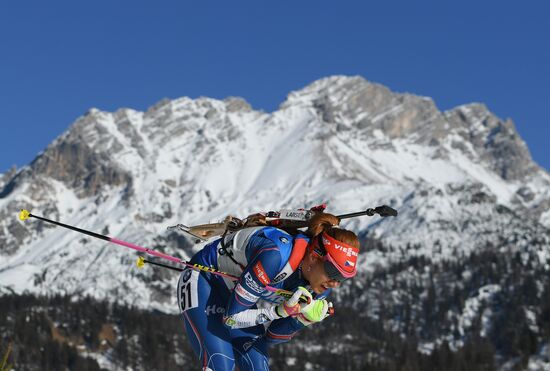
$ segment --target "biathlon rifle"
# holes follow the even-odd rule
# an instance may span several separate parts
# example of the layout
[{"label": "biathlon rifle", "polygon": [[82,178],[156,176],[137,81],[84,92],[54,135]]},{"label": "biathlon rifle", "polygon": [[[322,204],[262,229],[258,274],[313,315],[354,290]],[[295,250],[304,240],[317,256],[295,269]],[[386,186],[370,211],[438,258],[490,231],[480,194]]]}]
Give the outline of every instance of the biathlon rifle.
[{"label": "biathlon rifle", "polygon": [[[271,211],[264,213],[258,213],[250,215],[244,219],[240,219],[230,215],[221,222],[188,226],[181,224],[168,227],[169,230],[178,230],[194,238],[196,243],[203,242],[214,236],[220,236],[227,232],[233,232],[246,227],[266,225],[293,231],[307,227],[309,222],[314,215],[325,212],[326,204],[322,204],[308,209],[285,209],[278,211]],[[380,215],[381,217],[398,216],[398,211],[389,206],[383,205],[373,208],[369,208],[363,211],[338,215],[335,216],[340,220],[366,215],[369,216]]]}]

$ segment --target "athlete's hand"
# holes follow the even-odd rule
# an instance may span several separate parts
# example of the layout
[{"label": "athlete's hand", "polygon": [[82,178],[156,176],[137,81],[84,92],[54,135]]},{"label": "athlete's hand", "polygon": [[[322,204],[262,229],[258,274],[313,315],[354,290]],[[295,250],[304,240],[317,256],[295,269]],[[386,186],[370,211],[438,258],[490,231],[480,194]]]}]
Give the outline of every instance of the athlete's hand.
[{"label": "athlete's hand", "polygon": [[[307,289],[303,287],[298,287],[298,288],[291,297],[284,302],[276,306],[275,309],[276,314],[280,317],[296,316],[313,301],[311,293]],[[301,296],[305,296],[308,300],[305,302],[300,301]]]},{"label": "athlete's hand", "polygon": [[295,317],[296,319],[306,326],[316,323],[321,321],[330,315],[330,311],[333,306],[333,304],[324,299],[319,299],[317,300],[312,300],[311,303],[302,308],[301,312]]}]

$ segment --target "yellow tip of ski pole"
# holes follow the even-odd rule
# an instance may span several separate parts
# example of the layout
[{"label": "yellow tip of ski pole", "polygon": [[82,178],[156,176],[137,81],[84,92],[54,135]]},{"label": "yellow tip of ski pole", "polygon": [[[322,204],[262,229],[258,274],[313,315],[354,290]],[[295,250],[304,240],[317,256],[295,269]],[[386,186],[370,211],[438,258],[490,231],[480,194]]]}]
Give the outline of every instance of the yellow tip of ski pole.
[{"label": "yellow tip of ski pole", "polygon": [[22,221],[24,221],[28,219],[30,215],[30,212],[28,210],[22,209],[19,214],[19,219]]},{"label": "yellow tip of ski pole", "polygon": [[139,268],[143,268],[145,266],[145,262],[144,258],[140,256],[139,258],[138,256],[138,259],[136,263],[136,266]]}]

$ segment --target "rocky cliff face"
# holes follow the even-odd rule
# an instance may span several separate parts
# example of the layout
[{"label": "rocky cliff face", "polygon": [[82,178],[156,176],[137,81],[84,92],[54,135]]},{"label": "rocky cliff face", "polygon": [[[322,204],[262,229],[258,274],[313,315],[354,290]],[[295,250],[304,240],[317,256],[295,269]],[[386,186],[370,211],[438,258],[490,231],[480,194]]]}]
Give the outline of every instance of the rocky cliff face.
[{"label": "rocky cliff face", "polygon": [[463,141],[471,143],[478,158],[490,165],[492,170],[498,174],[505,180],[520,180],[536,173],[540,168],[533,162],[528,149],[526,145],[519,136],[512,121],[510,120],[503,121],[490,112],[483,104],[472,104],[456,108],[444,114],[453,127],[453,133],[461,137]]}]

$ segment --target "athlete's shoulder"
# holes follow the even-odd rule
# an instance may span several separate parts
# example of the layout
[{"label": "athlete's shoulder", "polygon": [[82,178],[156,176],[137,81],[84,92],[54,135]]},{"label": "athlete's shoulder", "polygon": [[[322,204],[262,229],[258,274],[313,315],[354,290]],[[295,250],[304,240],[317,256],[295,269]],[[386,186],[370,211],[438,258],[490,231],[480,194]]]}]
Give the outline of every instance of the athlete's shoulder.
[{"label": "athlete's shoulder", "polygon": [[281,229],[275,227],[266,227],[262,228],[261,232],[266,238],[270,240],[274,243],[280,248],[291,247],[294,239],[292,235],[285,231]]}]

